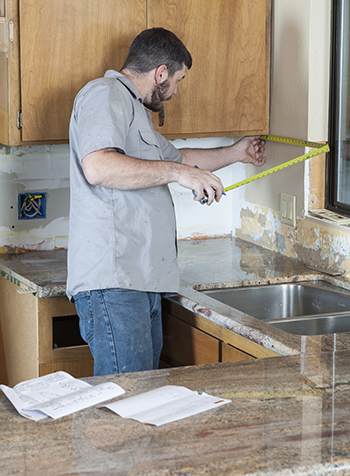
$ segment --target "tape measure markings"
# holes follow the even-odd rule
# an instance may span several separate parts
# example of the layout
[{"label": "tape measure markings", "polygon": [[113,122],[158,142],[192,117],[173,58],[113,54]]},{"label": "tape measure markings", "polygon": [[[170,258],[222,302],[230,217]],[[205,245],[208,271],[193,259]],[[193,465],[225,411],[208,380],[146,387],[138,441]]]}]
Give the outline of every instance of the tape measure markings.
[{"label": "tape measure markings", "polygon": [[326,145],[327,144],[323,144],[316,142],[314,142],[298,139],[286,137],[271,135],[261,135],[260,138],[261,139],[274,142],[278,142],[293,145],[305,147],[316,148],[320,148]]},{"label": "tape measure markings", "polygon": [[259,137],[264,140],[283,143],[305,147],[315,148],[315,150],[277,166],[262,172],[258,174],[229,186],[224,188],[224,192],[232,190],[261,178],[291,166],[327,152],[330,150],[328,144],[324,144],[302,140],[278,136],[263,135]]}]

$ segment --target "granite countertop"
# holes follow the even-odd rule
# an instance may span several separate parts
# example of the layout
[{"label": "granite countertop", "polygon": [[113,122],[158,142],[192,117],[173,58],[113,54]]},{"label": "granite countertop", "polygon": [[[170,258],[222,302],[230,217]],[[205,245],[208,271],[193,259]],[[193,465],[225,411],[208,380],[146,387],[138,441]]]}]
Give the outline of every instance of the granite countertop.
[{"label": "granite countertop", "polygon": [[[304,353],[328,352],[335,350],[350,350],[350,333],[344,333],[320,336],[299,336],[287,333],[205,295],[196,289],[203,287],[210,288],[237,286],[259,285],[320,279],[344,288],[350,291],[350,281],[343,277],[327,275],[308,268],[301,262],[238,239],[230,238],[179,241],[179,263],[181,274],[181,289],[179,294],[171,297],[185,308],[198,314],[281,355],[290,355]],[[23,284],[19,292],[35,292],[38,298],[65,295],[67,250],[48,251],[0,255],[0,273],[6,277],[17,280]]]},{"label": "granite countertop", "polygon": [[5,396],[0,397],[0,475],[51,476],[83,475],[98,476],[138,475],[157,476],[202,476],[243,475],[297,476],[334,474],[346,476],[350,474],[350,457],[349,448],[350,352],[308,354],[159,370],[104,377],[94,377],[87,379],[92,385],[108,380],[114,381],[125,389],[127,397],[165,385],[180,385],[220,397],[231,399],[231,403],[209,411],[158,427],[124,419],[104,408],[91,408],[57,420],[30,421],[20,417]]},{"label": "granite countertop", "polygon": [[[329,276],[307,268],[299,262],[242,241],[221,238],[201,241],[184,241],[179,243],[179,258],[181,273],[181,294],[169,297],[189,309],[280,354],[280,357],[168,369],[87,379],[92,385],[110,379],[126,389],[126,397],[168,384],[179,385],[231,399],[232,403],[210,411],[159,427],[155,427],[120,418],[106,409],[92,408],[55,421],[47,420],[35,423],[19,416],[5,396],[0,396],[0,475],[52,476],[81,475],[119,475],[176,476],[240,474],[280,476],[296,474],[301,475],[350,474],[349,434],[350,365],[350,332],[321,336],[299,336],[288,334],[261,321],[212,299],[195,290],[202,286],[209,288],[322,279],[349,290],[349,282],[346,278]],[[64,295],[66,278],[66,251],[59,250],[0,256],[0,275],[21,284],[19,292],[34,292],[38,298]]]}]

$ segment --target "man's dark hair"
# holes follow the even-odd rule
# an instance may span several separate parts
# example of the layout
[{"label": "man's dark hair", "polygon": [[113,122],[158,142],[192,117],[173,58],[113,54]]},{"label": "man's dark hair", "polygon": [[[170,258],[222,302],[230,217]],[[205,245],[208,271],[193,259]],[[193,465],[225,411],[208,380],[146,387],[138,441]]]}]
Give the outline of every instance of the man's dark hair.
[{"label": "man's dark hair", "polygon": [[167,66],[169,77],[171,77],[185,66],[190,69],[192,65],[192,59],[191,55],[181,40],[175,34],[168,30],[161,28],[152,28],[143,31],[134,39],[130,47],[128,55],[122,69],[128,69],[134,74],[142,75],[164,64]]}]

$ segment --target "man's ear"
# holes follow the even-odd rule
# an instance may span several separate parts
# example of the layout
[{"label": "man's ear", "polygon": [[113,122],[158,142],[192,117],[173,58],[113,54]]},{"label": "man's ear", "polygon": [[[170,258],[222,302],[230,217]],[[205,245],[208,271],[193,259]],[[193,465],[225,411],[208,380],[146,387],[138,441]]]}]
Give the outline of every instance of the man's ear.
[{"label": "man's ear", "polygon": [[162,65],[158,67],[157,67],[155,71],[155,78],[156,84],[160,84],[164,82],[168,77],[168,72],[167,67],[166,65]]}]

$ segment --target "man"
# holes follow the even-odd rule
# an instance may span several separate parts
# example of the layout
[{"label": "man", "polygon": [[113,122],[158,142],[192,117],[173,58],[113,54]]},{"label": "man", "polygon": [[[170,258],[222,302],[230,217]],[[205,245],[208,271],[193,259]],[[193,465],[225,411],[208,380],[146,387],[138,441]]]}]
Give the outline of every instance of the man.
[{"label": "man", "polygon": [[67,295],[75,304],[80,320],[81,335],[90,347],[94,360],[94,375],[114,374],[158,368],[162,345],[161,302],[162,292],[179,292],[179,274],[177,262],[175,216],[168,184],[174,182],[195,191],[197,201],[206,197],[208,206],[221,199],[223,190],[222,182],[212,171],[238,161],[260,165],[264,163],[264,142],[257,137],[244,138],[233,146],[208,150],[196,149],[178,149],[153,129],[148,109],[159,112],[163,103],[177,93],[177,86],[192,66],[192,57],[184,45],[172,32],[159,28],[144,31],[135,38],[121,72],[107,71],[105,77],[88,83],[75,98],[70,126],[71,168],[70,172],[71,194]]}]

